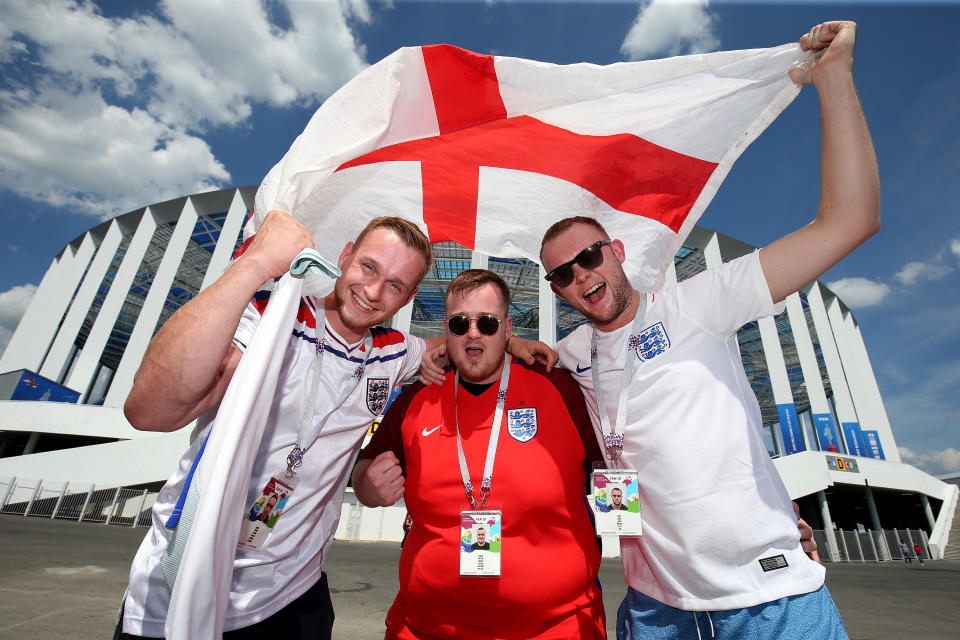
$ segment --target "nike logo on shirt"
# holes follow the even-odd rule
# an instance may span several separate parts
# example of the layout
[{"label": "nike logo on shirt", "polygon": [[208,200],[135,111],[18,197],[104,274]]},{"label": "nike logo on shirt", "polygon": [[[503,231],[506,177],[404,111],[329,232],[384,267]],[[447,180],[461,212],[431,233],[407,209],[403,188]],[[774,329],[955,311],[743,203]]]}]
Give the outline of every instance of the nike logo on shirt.
[{"label": "nike logo on shirt", "polygon": [[579,362],[576,366],[576,371],[578,374],[587,371],[591,369],[591,365],[583,368],[580,367]]},{"label": "nike logo on shirt", "polygon": [[425,427],[422,431],[422,436],[426,437],[430,435],[434,432],[441,428],[443,426],[442,423],[430,429],[429,429]]}]

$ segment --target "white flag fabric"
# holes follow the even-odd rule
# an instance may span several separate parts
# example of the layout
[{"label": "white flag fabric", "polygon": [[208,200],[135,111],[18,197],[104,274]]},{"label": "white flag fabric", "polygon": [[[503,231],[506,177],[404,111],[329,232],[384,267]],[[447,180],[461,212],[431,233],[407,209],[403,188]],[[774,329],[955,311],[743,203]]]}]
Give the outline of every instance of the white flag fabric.
[{"label": "white flag fabric", "polygon": [[303,281],[288,274],[283,276],[271,296],[265,312],[235,372],[222,401],[188,490],[197,498],[191,524],[186,508],[174,536],[185,542],[167,614],[164,636],[169,640],[204,640],[221,638],[228,604],[235,556],[252,466],[258,449],[277,384],[281,364],[296,317]]},{"label": "white flag fabric", "polygon": [[794,44],[767,49],[742,50],[600,66],[590,64],[556,65],[516,58],[482,55],[447,45],[402,48],[352,79],[321,106],[281,161],[270,171],[257,193],[255,212],[245,232],[252,234],[270,209],[287,210],[308,227],[321,253],[335,256],[369,220],[379,215],[399,215],[423,226],[433,243],[449,239],[486,254],[538,260],[541,237],[550,224],[570,215],[592,215],[628,246],[626,270],[635,288],[656,291],[673,256],[710,201],[737,157],[799,93],[787,72],[809,57]]}]

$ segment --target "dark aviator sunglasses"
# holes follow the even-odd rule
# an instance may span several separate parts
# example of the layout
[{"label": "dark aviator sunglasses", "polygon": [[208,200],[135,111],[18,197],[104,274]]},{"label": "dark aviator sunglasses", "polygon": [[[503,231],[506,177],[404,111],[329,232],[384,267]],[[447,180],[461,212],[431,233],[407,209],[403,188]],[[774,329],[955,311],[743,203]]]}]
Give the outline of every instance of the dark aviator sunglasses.
[{"label": "dark aviator sunglasses", "polygon": [[604,259],[601,247],[611,244],[611,240],[600,240],[591,244],[578,253],[573,259],[556,267],[545,275],[545,279],[561,289],[570,285],[574,278],[573,265],[576,264],[587,270],[594,270],[602,264]]},{"label": "dark aviator sunglasses", "polygon": [[500,321],[498,317],[491,314],[485,314],[475,318],[471,318],[465,314],[458,314],[452,316],[447,319],[447,326],[450,332],[456,336],[461,336],[466,334],[469,330],[471,321],[476,320],[478,329],[480,333],[487,336],[491,336],[497,333],[499,329]]}]

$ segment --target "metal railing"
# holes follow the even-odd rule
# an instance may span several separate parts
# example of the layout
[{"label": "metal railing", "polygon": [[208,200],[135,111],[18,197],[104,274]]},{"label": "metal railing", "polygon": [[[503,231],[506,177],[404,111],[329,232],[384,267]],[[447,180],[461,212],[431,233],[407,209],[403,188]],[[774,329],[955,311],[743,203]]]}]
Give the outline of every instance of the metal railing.
[{"label": "metal railing", "polygon": [[147,526],[151,523],[151,509],[158,493],[142,489],[134,489],[121,487],[99,489],[91,484],[75,484],[60,481],[24,480],[0,478],[0,513],[7,514],[55,519],[64,519],[134,527]]},{"label": "metal railing", "polygon": [[[869,562],[891,560],[903,560],[904,556],[900,547],[900,539],[908,544],[911,557],[914,557],[914,545],[919,544],[923,550],[925,559],[931,559],[931,553],[927,534],[924,530],[896,529],[879,531],[871,530],[860,531],[836,529],[834,533],[839,557],[834,559],[843,562]],[[831,561],[826,531],[814,529],[813,534],[822,560]]]},{"label": "metal railing", "polygon": [[[142,489],[133,489],[124,487],[97,489],[95,485],[0,478],[0,514],[63,519],[134,527],[151,525],[151,510],[158,493]],[[812,531],[823,561],[860,562],[891,560],[904,560],[899,540],[906,542],[913,556],[914,544],[920,544],[926,559],[932,558],[927,533],[922,530],[897,529],[878,531],[833,530],[837,545],[838,557],[831,558],[826,531],[816,529]],[[360,533],[365,516],[384,518],[384,510],[367,509],[352,499],[352,491],[348,490],[343,508],[345,512],[338,528],[338,538],[351,539],[369,539],[370,532]],[[372,539],[400,539],[399,525],[385,534],[380,531]],[[397,512],[401,522],[404,509]],[[378,519],[375,523],[382,528],[382,523]]]}]

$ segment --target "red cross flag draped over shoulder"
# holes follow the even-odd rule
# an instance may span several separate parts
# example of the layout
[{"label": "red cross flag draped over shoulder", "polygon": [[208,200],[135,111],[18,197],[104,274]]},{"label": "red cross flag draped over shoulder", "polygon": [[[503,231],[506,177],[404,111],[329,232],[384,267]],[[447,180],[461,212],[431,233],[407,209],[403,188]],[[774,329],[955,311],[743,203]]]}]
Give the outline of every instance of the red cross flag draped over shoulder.
[{"label": "red cross flag draped over shoulder", "polygon": [[334,258],[372,217],[397,214],[423,226],[433,243],[448,240],[490,255],[538,259],[541,236],[553,222],[571,215],[591,215],[630,247],[626,269],[635,287],[646,291],[659,289],[667,265],[706,207],[737,157],[800,91],[786,73],[805,58],[797,45],[715,53],[600,66],[589,64],[557,65],[522,59],[478,54],[448,45],[402,48],[355,77],[326,101],[260,187],[247,233],[253,233],[269,209],[287,210],[308,227],[321,253]]}]

